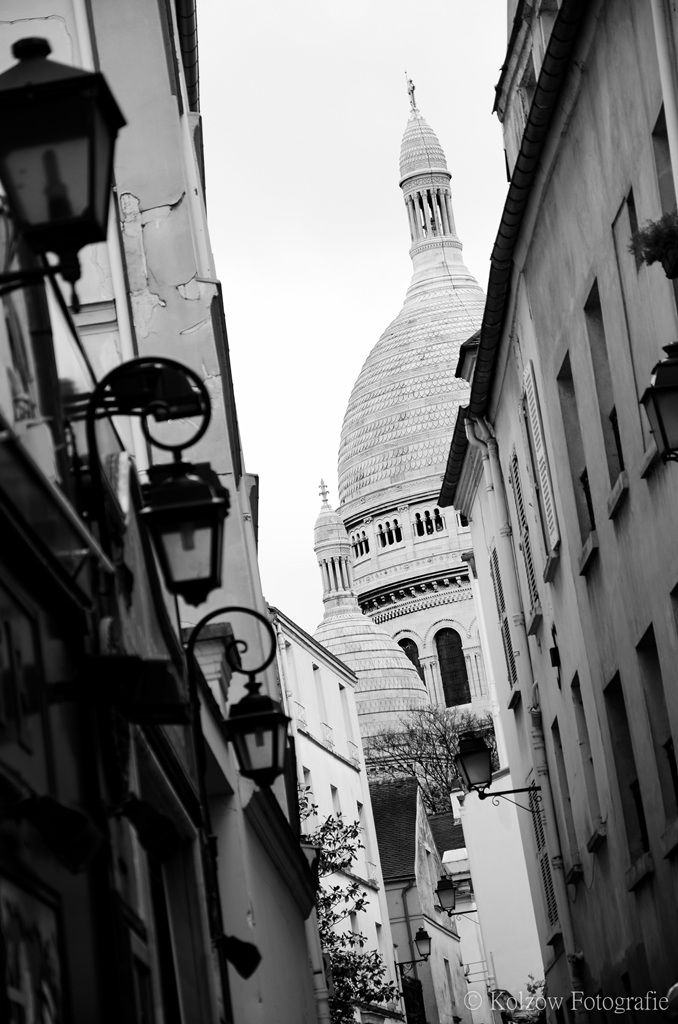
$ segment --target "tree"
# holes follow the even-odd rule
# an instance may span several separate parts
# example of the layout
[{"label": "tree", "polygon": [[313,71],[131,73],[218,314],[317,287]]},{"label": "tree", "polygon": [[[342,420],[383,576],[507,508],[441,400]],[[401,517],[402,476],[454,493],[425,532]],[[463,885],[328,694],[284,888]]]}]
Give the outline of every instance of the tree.
[{"label": "tree", "polygon": [[374,778],[390,778],[415,777],[420,784],[427,813],[437,813],[450,810],[449,792],[462,786],[454,759],[458,751],[459,736],[465,732],[470,731],[482,736],[493,751],[493,768],[499,768],[492,718],[489,712],[481,715],[455,707],[445,708],[435,705],[430,705],[410,711],[400,719],[401,729],[394,728],[370,737],[366,755],[368,774]]},{"label": "tree", "polygon": [[[322,950],[329,958],[334,992],[329,999],[332,1024],[354,1024],[354,1005],[394,1001],[399,996],[396,985],[386,980],[384,960],[377,951],[365,949],[367,938],[362,934],[342,927],[352,914],[364,911],[369,901],[359,882],[349,878],[342,884],[328,881],[331,877],[349,870],[363,845],[360,841],[361,826],[359,822],[345,822],[340,814],[329,816],[305,834],[306,841],[319,847],[319,872],[320,884],[316,904]],[[300,818],[308,824],[317,815],[317,808],[310,800],[310,790],[306,787],[300,791]]]}]

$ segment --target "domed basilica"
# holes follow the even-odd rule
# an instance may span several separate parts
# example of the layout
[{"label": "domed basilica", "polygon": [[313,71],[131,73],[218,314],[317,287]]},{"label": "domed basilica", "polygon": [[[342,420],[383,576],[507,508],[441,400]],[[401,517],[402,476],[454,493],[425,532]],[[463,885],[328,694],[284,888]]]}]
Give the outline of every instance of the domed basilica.
[{"label": "domed basilica", "polygon": [[410,231],[413,274],[402,309],[370,352],[353,389],[344,418],[339,453],[339,508],[333,512],[323,486],[323,504],[316,526],[315,545],[323,579],[325,612],[315,637],[358,673],[357,704],[364,736],[397,723],[403,711],[426,702],[481,711],[490,706],[468,566],[470,535],[466,521],[451,508],[439,509],[437,502],[458,407],[467,402],[468,384],[454,375],[461,344],[480,328],[485,294],[464,264],[453,215],[448,168],[442,146],[415,104],[413,83],[408,82],[411,108],[400,151],[400,179]]}]

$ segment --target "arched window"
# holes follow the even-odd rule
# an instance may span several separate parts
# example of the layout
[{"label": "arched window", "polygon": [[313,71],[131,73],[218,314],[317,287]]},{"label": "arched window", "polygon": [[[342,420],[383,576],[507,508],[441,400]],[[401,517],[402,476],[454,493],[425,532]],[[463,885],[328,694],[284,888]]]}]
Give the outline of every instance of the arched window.
[{"label": "arched window", "polygon": [[366,533],[363,529],[362,534],[362,544],[364,545],[364,549],[365,553],[369,553],[369,541],[367,537]]},{"label": "arched window", "polygon": [[389,546],[393,544],[393,533],[391,528],[391,524],[388,520],[385,524],[386,530],[386,535]]},{"label": "arched window", "polygon": [[419,513],[416,513],[415,516],[414,531],[417,536],[424,536],[424,524]]},{"label": "arched window", "polygon": [[434,512],[434,520],[435,528],[437,532],[441,532],[444,528],[444,521],[439,509],[435,507]]},{"label": "arched window", "polygon": [[415,667],[422,681],[424,681],[424,670],[420,663],[418,649],[416,644],[411,638],[405,638],[397,642],[404,652]]},{"label": "arched window", "polygon": [[398,543],[402,540],[402,532],[401,528],[397,519],[394,519],[394,530],[395,542]]},{"label": "arched window", "polygon": [[468,704],[471,700],[469,685],[461,638],[457,631],[449,628],[443,628],[436,634],[435,639],[446,707]]},{"label": "arched window", "polygon": [[425,516],[425,525],[426,533],[430,535],[434,533],[434,527],[433,523],[431,519],[430,511],[426,510],[424,514]]},{"label": "arched window", "polygon": [[386,547],[386,537],[384,533],[383,528],[381,524],[378,524],[378,533],[377,535],[378,541],[381,547]]}]

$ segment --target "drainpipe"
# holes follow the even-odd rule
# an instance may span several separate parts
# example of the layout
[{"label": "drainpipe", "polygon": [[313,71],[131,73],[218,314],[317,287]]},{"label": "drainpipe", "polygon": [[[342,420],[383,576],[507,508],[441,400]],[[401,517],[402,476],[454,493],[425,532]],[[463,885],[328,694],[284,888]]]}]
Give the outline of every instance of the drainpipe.
[{"label": "drainpipe", "polygon": [[[407,892],[415,886],[415,880],[413,877],[401,891],[401,899],[403,903],[404,913],[408,938],[409,954],[412,961],[416,960],[413,941],[412,931],[407,901]],[[414,962],[412,968],[412,972],[415,978],[418,978],[417,966]]]},{"label": "drainpipe", "polygon": [[[518,677],[524,691],[532,696],[532,705],[529,709],[531,724],[531,750],[533,767],[540,789],[542,816],[559,917],[567,960],[571,991],[584,993],[580,967],[584,956],[576,947],[560,842],[558,833],[539,704],[538,687],[534,679],[523,615],[511,536],[511,530],[505,489],[498,454],[498,444],[485,419],[467,418],[466,429],[469,443],[485,451],[490,473],[495,506],[491,511],[497,544],[497,549],[512,643],[515,634],[518,645]],[[589,1020],[586,1010],[578,1009],[574,1019],[583,1024]]]},{"label": "drainpipe", "polygon": [[[487,654],[486,674],[491,703],[491,709],[500,767],[508,767],[508,759],[503,728],[501,723],[500,712],[493,669],[487,640],[485,620],[480,599],[478,581],[474,565],[470,574],[470,578],[473,594],[478,610],[479,631],[481,640],[481,647]],[[483,472],[486,488],[492,503],[494,488],[489,461],[487,445],[476,436],[473,423],[466,420],[465,425],[467,439],[470,445],[478,449],[481,453]],[[461,558],[466,560],[463,553]]]},{"label": "drainpipe", "polygon": [[661,86],[663,96],[667,135],[670,153],[675,195],[678,199],[678,99],[676,90],[675,65],[675,45],[671,25],[671,14],[664,0],[651,0],[651,5]]},{"label": "drainpipe", "polygon": [[[316,908],[314,907],[305,923],[305,934],[308,954],[312,972],[312,980],[316,1005],[318,1024],[331,1024],[331,1014],[329,1002],[329,992],[327,985]],[[293,697],[292,689],[287,690],[285,659],[286,637],[278,620],[274,617],[273,626],[277,636],[278,652],[278,669],[280,677],[282,699],[284,711],[291,720],[291,731],[296,744],[298,733],[296,718],[289,713],[289,699]],[[299,777],[298,782],[304,782]]]},{"label": "drainpipe", "polygon": [[329,992],[327,987],[323,957],[320,941],[316,909],[314,908],[305,922],[306,943],[312,970],[313,987],[316,1004],[318,1024],[331,1024],[331,1015],[329,1001]]}]

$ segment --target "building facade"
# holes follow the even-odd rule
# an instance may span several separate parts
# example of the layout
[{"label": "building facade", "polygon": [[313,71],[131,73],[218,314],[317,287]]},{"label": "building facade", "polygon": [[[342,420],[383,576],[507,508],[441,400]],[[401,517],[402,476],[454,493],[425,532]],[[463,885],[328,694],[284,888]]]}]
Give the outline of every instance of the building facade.
[{"label": "building facade", "polygon": [[443,510],[437,503],[450,432],[457,409],[467,396],[467,384],[453,373],[460,344],[479,326],[484,302],[483,292],[464,264],[452,209],[450,175],[440,143],[415,104],[413,84],[409,83],[411,110],[400,151],[400,179],[410,231],[413,274],[403,308],[369,354],[352,391],[343,424],[339,455],[339,513],[349,536],[352,580],[361,610],[400,644],[420,674],[430,701],[445,706],[471,705],[480,711],[489,708],[488,691],[468,567],[462,556],[471,545],[467,521],[452,509]]},{"label": "building facade", "polygon": [[[360,847],[355,860],[347,870],[329,876],[325,884],[345,887],[347,882],[358,881],[361,893],[367,900],[366,909],[341,925],[340,930],[358,930],[366,939],[364,951],[378,951],[384,963],[386,981],[397,982],[390,924],[355,700],[357,675],[277,609],[270,609],[278,640],[278,669],[295,747],[298,784],[318,811],[301,824],[306,833],[329,816],[341,817],[345,823],[360,823]],[[395,1010],[399,1020],[400,1006],[362,1006],[356,1008],[361,1024],[393,1020],[388,1011]]]},{"label": "building facade", "polygon": [[[439,881],[445,874],[442,862],[442,852],[438,849],[417,782],[411,779],[371,781],[370,788],[391,924],[408,1024],[460,1024],[471,1024],[472,1018],[466,997],[467,985],[456,922],[439,908],[436,890]],[[421,962],[415,939],[417,932],[423,928],[431,937],[431,951],[428,960]]]},{"label": "building facade", "polygon": [[[79,311],[59,283],[2,290],[0,325],[0,510],[3,540],[0,550],[0,1019],[5,1020],[176,1022],[316,1023],[320,1015],[314,992],[306,922],[314,907],[315,885],[295,827],[295,789],[283,781],[264,791],[240,776],[222,724],[230,706],[245,690],[226,660],[230,636],[246,639],[254,658],[264,654],[264,637],[240,620],[205,630],[188,664],[182,642],[206,610],[234,604],[265,612],[256,563],[256,482],[243,468],[220,289],[208,243],[202,158],[195,2],[37,1],[29,5],[11,0],[0,11],[0,71],[16,63],[10,47],[25,36],[47,39],[53,60],[87,70],[101,70],[126,119],[116,150],[108,238],[80,252]],[[135,420],[102,416],[88,438],[82,414],[96,385],[106,373],[138,356],[170,357],[194,369],[210,393],[212,416],[208,432],[188,457],[209,462],[229,491],[231,505],[222,586],[200,609],[179,606],[167,587],[141,514],[146,471],[157,456]],[[31,256],[14,245],[7,207],[2,203],[4,265],[18,270]],[[158,437],[178,442],[187,423],[151,423]],[[264,689],[278,693],[275,672],[263,673]]]},{"label": "building facade", "polygon": [[674,744],[678,726],[676,687],[678,554],[674,541],[678,480],[671,463],[662,464],[640,401],[656,363],[678,330],[675,285],[658,265],[648,265],[628,249],[635,228],[675,209],[677,170],[676,14],[671,2],[563,2],[511,5],[510,45],[497,89],[497,111],[503,123],[511,184],[495,247],[481,332],[462,349],[458,370],[471,384],[468,406],[457,418],[440,505],[452,504],[469,518],[491,649],[504,669],[496,679],[512,778],[516,786],[541,786],[526,795],[534,813],[519,818],[550,994],[564,998],[557,1019],[578,1017],[602,999],[662,996],[677,982],[678,788]]}]

